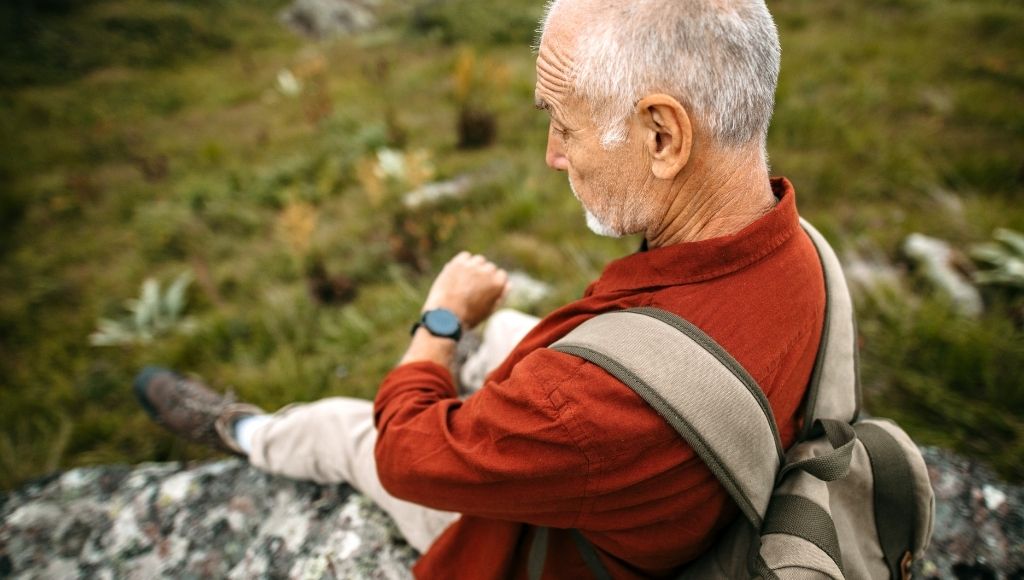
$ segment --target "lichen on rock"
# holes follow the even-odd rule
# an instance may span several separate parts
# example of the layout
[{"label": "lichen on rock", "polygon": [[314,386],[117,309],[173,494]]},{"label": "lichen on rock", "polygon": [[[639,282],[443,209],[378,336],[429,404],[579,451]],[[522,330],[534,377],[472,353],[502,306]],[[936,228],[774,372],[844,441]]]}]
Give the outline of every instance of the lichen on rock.
[{"label": "lichen on rock", "polygon": [[[196,465],[158,464],[80,468],[46,478],[0,498],[0,578],[115,579],[186,578],[405,579],[419,554],[405,543],[387,515],[348,485],[322,486],[263,474],[237,458]],[[942,449],[922,448],[936,494],[937,511],[933,538],[926,556],[915,565],[914,577],[946,580],[976,578],[1016,580],[1024,577],[1024,490],[998,481],[986,467]]]},{"label": "lichen on rock", "polygon": [[923,447],[922,453],[928,466],[936,501],[936,510],[933,535],[927,554],[917,566],[914,577],[966,580],[1000,579],[1017,580],[1024,578],[1024,489],[998,481],[993,472],[982,464],[939,448]]},{"label": "lichen on rock", "polygon": [[132,468],[121,466],[77,469],[34,483],[3,498],[0,509],[0,577],[37,578],[391,578],[406,578],[418,554],[402,540],[388,516],[347,485],[323,486],[265,475],[239,460],[227,460],[190,467],[179,464],[152,464]]}]

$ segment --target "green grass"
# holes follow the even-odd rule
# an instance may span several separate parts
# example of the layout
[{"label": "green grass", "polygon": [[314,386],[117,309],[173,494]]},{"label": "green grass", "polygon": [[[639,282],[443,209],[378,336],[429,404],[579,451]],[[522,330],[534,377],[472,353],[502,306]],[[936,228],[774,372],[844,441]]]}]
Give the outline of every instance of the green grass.
[{"label": "green grass", "polygon": [[[130,379],[142,365],[154,363],[190,370],[267,408],[332,395],[373,396],[378,380],[398,360],[432,273],[457,250],[470,249],[554,284],[555,293],[535,310],[542,313],[576,297],[608,260],[635,249],[636,240],[603,240],[589,234],[563,178],[543,166],[545,117],[532,109],[533,65],[528,47],[541,2],[385,3],[382,28],[361,37],[307,45],[280,26],[275,13],[285,2],[108,0],[74,3],[49,0],[0,44],[0,218],[0,487],[7,488],[51,470],[90,463],[199,458],[209,453],[166,436],[141,413],[129,392]],[[1024,187],[1024,45],[1024,6],[1002,0],[876,0],[859,2],[770,2],[783,35],[784,65],[770,145],[774,172],[794,179],[802,211],[842,249],[872,248],[899,262],[899,242],[913,230],[942,237],[961,247],[987,239],[997,226],[1024,230],[1024,211],[1018,201]],[[939,296],[910,276],[906,299],[859,301],[865,387],[871,412],[900,419],[920,442],[944,444],[992,462],[1007,478],[1023,479],[1024,334],[1007,301],[989,295],[989,314],[977,321],[958,320]],[[95,348],[87,340],[100,317],[118,316],[147,276],[168,282],[184,270],[195,275],[189,310],[197,329],[136,346]],[[393,186],[376,202],[360,174],[382,146],[428,151],[438,179],[469,173],[480,177],[469,198],[412,213],[399,210]],[[458,150],[455,63],[472,49],[479,75],[471,96],[496,116],[497,141],[481,150]],[[358,295],[347,305],[322,305],[308,297],[306,271],[318,255],[330,273],[351,279]],[[290,98],[276,89],[278,71],[288,67],[304,78],[304,94]],[[287,219],[296,208],[308,208],[316,223],[306,236]],[[958,197],[961,210],[945,209],[936,198]]]},{"label": "green grass", "polygon": [[1022,476],[1021,458],[1024,454],[1024,419],[1019,412],[1024,406],[1024,391],[1021,387],[1020,371],[1024,350],[1020,329],[1004,316],[992,313],[978,321],[968,321],[953,315],[948,305],[940,301],[927,301],[915,308],[896,301],[885,306],[870,303],[862,311],[863,356],[866,362],[863,376],[869,411],[881,412],[898,421],[918,439],[956,448],[970,455],[984,457],[1003,473],[1018,479]]}]

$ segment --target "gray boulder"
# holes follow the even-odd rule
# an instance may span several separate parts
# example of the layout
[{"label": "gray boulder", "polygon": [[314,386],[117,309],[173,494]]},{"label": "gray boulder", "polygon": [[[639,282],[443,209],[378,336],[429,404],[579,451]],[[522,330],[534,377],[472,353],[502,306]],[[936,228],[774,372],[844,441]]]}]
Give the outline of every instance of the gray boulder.
[{"label": "gray boulder", "polygon": [[282,21],[293,30],[302,35],[314,39],[322,39],[346,36],[372,28],[377,23],[374,11],[376,0],[296,0],[280,14]]},{"label": "gray boulder", "polygon": [[1024,489],[1003,483],[984,465],[939,448],[925,447],[922,452],[927,463],[936,500],[936,515],[932,540],[925,558],[916,567],[915,577],[966,580],[1024,580]]},{"label": "gray boulder", "polygon": [[[148,579],[153,578],[406,578],[418,554],[400,538],[394,525],[385,514],[347,485],[321,486],[264,475],[238,459],[196,465],[166,464],[80,468],[56,475],[0,497],[0,578]],[[914,578],[1019,580],[1024,577],[1024,494],[1020,488],[1000,483],[990,471],[976,463],[940,449],[924,448],[938,502],[935,532],[927,557],[917,563]]]},{"label": "gray boulder", "polygon": [[980,291],[975,287],[967,276],[960,272],[956,265],[958,261],[963,261],[961,256],[948,242],[917,233],[912,233],[905,239],[902,249],[906,256],[917,265],[922,275],[938,290],[947,295],[958,313],[965,317],[976,318],[982,314],[984,305]]},{"label": "gray boulder", "polygon": [[122,466],[76,469],[28,486],[0,500],[0,577],[52,579],[253,578],[407,578],[418,553],[401,540],[390,518],[347,485],[321,486],[268,476],[237,460],[226,460],[188,468],[180,464],[151,464],[133,468]]}]

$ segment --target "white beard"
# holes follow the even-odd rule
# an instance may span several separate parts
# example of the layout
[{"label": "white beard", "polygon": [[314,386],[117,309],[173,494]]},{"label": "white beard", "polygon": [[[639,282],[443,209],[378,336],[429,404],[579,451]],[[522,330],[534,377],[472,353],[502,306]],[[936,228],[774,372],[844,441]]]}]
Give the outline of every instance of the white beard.
[{"label": "white beard", "polygon": [[606,237],[619,238],[623,236],[623,234],[600,220],[590,209],[585,206],[576,191],[572,183],[572,179],[568,179],[570,188],[577,199],[583,207],[585,213],[586,223],[589,229],[595,234]]},{"label": "white beard", "polygon": [[595,234],[606,237],[619,238],[623,235],[612,228],[601,222],[599,218],[588,209],[584,208],[587,226]]}]

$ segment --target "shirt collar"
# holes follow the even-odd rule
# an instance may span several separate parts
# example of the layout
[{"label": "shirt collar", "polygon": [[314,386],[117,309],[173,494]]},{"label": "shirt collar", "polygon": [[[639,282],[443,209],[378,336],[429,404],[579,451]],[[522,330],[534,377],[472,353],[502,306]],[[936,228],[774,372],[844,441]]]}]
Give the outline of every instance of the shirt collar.
[{"label": "shirt collar", "polygon": [[800,227],[793,185],[785,178],[776,178],[771,181],[773,192],[779,201],[768,213],[735,234],[693,242],[687,242],[638,252],[611,262],[591,288],[591,293],[605,293],[701,282],[732,273],[758,261],[771,253],[789,239]]}]

